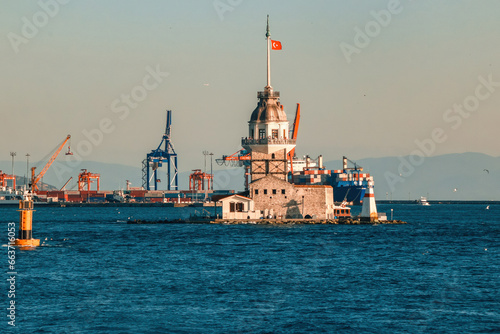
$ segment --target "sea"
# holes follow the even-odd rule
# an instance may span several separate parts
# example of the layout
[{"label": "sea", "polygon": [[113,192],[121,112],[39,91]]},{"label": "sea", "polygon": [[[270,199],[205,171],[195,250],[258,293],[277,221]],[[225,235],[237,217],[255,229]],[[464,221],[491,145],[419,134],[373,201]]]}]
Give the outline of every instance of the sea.
[{"label": "sea", "polygon": [[33,250],[16,250],[13,262],[7,246],[9,223],[18,222],[18,212],[13,207],[0,207],[2,234],[4,278],[0,286],[2,298],[0,333],[500,333],[500,205],[466,204],[434,204],[430,206],[411,204],[382,204],[377,209],[407,223],[398,225],[383,224],[363,225],[231,225],[178,223],[172,224],[127,224],[129,220],[140,219],[153,221],[188,217],[195,214],[203,214],[204,208],[130,207],[50,207],[36,206],[33,219],[33,237],[41,239],[42,245]]}]

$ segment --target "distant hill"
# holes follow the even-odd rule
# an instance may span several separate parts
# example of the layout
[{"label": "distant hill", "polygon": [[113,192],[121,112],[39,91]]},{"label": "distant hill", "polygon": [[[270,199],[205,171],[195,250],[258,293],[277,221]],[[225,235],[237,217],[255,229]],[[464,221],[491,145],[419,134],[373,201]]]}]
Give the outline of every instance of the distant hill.
[{"label": "distant hill", "polygon": [[[113,164],[90,161],[82,162],[75,166],[69,166],[56,160],[41,180],[52,189],[60,189],[70,177],[74,178],[66,185],[66,190],[78,190],[77,185],[78,175],[85,167],[89,172],[100,174],[100,189],[105,190],[126,189],[126,180],[130,181],[132,187],[138,187],[142,186],[142,168],[118,164]],[[244,173],[242,168],[229,168],[221,170],[214,170],[215,178],[214,185],[215,189],[231,189],[244,190]],[[178,179],[180,189],[183,190],[189,189],[189,176],[192,172],[191,170],[179,173]],[[17,175],[23,169],[23,176],[17,176],[17,183],[20,185],[24,184],[24,176],[26,173],[26,164],[18,163],[15,164],[15,171]],[[159,183],[158,190],[164,190],[168,189],[165,183],[166,172],[164,167],[159,172],[159,177],[163,182]],[[9,175],[12,170],[11,161],[0,161],[0,169]],[[40,163],[36,165],[38,173],[46,163]],[[93,183],[91,189],[95,190],[97,186]]]},{"label": "distant hill", "polygon": [[[375,196],[380,199],[417,199],[421,196],[426,196],[432,200],[440,199],[457,200],[500,200],[500,157],[494,157],[479,153],[465,153],[461,154],[450,154],[426,158],[421,161],[414,161],[420,166],[413,166],[409,157],[392,157],[360,159],[356,162],[375,178]],[[61,164],[56,161],[42,180],[58,189],[72,176],[73,178],[65,189],[76,189],[77,177],[83,167],[92,173],[101,173],[101,190],[125,189],[127,179],[131,182],[133,187],[140,187],[142,183],[142,171],[140,166],[135,167],[118,164],[112,164],[97,162],[82,162],[72,167]],[[227,189],[244,190],[244,168],[228,168],[215,171],[215,189]],[[179,173],[179,187],[184,190],[189,188],[189,170]],[[339,160],[325,162],[325,166],[330,169],[341,169],[343,163]],[[0,161],[0,169],[7,173],[11,173],[11,161]],[[21,163],[17,163],[14,170],[19,172],[23,168]],[[160,174],[160,179],[165,180],[165,173],[163,168]],[[167,188],[164,182],[160,184],[159,189],[163,190]],[[42,163],[37,170],[44,168]]]},{"label": "distant hill", "polygon": [[[462,154],[450,154],[426,158],[421,161],[413,157],[411,161],[408,156],[402,157],[393,157],[361,159],[356,161],[367,172],[374,176],[375,182],[375,196],[380,199],[417,199],[421,196],[426,196],[430,199],[471,200],[500,200],[500,157],[494,157],[480,153],[464,153]],[[331,169],[341,169],[342,161],[328,161],[324,165]],[[410,161],[421,165],[415,166]]]}]

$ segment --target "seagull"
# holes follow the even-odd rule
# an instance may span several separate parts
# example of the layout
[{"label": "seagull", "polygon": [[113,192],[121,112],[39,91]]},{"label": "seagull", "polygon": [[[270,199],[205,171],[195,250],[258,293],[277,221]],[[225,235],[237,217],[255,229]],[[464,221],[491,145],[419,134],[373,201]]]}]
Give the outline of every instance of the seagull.
[{"label": "seagull", "polygon": [[486,210],[489,210],[489,204],[486,208]]},{"label": "seagull", "polygon": [[485,169],[482,170],[485,171],[489,174],[489,170]]},{"label": "seagull", "polygon": [[454,188],[454,192],[457,192],[457,188]]}]

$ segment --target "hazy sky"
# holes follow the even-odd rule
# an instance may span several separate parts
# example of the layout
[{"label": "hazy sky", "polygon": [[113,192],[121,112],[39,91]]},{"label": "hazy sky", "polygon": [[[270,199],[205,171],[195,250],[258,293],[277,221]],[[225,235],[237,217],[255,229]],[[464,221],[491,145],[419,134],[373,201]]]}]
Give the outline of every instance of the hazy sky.
[{"label": "hazy sky", "polygon": [[210,0],[188,1],[72,1],[41,0],[37,1],[3,1],[0,13],[1,48],[0,107],[2,111],[0,160],[10,160],[9,151],[18,151],[18,158],[29,152],[34,162],[44,157],[70,133],[73,151],[83,159],[139,166],[147,153],[158,146],[164,130],[166,109],[173,109],[173,137],[181,171],[203,167],[203,150],[212,151],[217,157],[241,149],[240,138],[248,134],[247,123],[257,102],[256,93],[266,85],[266,50],[265,33],[266,15],[270,14],[272,38],[282,42],[284,50],[272,52],[272,85],[281,95],[289,120],[293,121],[296,102],[301,103],[302,118],[300,124],[297,154],[324,155],[325,160],[339,159],[344,155],[356,158],[408,155],[420,148],[416,141],[423,143],[427,155],[474,151],[500,156],[498,140],[500,93],[500,0],[400,1],[300,1]]}]

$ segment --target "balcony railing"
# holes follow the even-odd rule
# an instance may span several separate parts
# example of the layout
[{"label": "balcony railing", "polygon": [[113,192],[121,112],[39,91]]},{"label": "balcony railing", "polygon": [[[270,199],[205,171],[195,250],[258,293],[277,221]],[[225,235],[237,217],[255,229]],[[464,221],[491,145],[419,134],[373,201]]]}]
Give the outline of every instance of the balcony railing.
[{"label": "balcony railing", "polygon": [[242,146],[257,145],[295,145],[297,140],[293,139],[271,138],[263,138],[259,139],[247,138],[242,138]]},{"label": "balcony railing", "polygon": [[275,98],[279,98],[280,96],[280,92],[278,91],[259,91],[257,95],[258,99],[271,97]]}]

